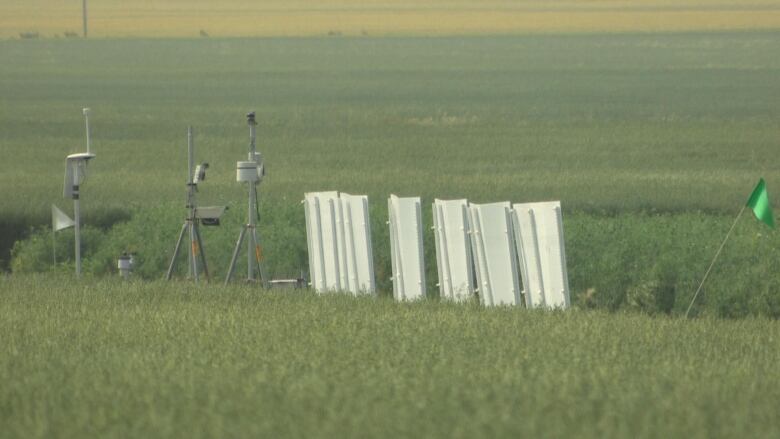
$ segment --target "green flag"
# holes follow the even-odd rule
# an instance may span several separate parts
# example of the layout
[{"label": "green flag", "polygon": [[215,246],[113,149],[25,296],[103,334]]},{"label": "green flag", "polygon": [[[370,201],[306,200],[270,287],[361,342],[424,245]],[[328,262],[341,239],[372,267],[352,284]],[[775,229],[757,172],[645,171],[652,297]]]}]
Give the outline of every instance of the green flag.
[{"label": "green flag", "polygon": [[752,209],[757,219],[763,222],[771,228],[775,228],[775,224],[764,179],[761,178],[752,193],[746,205]]}]

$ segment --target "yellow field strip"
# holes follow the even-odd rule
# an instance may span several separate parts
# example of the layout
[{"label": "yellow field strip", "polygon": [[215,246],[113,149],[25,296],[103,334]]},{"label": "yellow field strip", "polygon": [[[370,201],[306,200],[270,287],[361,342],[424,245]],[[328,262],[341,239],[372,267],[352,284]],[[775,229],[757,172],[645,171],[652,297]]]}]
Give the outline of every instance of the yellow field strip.
[{"label": "yellow field strip", "polygon": [[[91,37],[196,37],[202,30],[211,36],[305,36],[335,34],[352,35],[378,35],[409,34],[416,35],[599,32],[780,29],[780,1],[737,4],[693,2],[674,5],[640,1],[629,6],[624,2],[588,2],[562,9],[563,3],[518,2],[511,6],[499,5],[472,7],[437,7],[438,1],[424,7],[392,7],[373,2],[358,8],[327,1],[317,9],[307,9],[295,3],[287,7],[266,3],[254,8],[231,1],[206,3],[195,1],[187,7],[175,1],[156,6],[150,2],[114,3],[107,1],[90,7],[89,30]],[[74,1],[66,8],[60,1],[44,7],[45,1],[38,0],[25,7],[0,6],[0,38],[18,37],[20,32],[38,32],[43,38],[81,31],[81,3]]]}]

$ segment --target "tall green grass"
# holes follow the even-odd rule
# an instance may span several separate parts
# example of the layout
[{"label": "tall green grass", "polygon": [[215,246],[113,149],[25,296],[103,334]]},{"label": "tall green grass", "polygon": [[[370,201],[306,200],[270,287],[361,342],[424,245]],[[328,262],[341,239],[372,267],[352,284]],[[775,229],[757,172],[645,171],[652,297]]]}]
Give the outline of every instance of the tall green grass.
[{"label": "tall green grass", "polygon": [[0,276],[0,424],[5,437],[389,437],[485,437],[531,436],[574,437],[776,437],[780,432],[777,411],[780,352],[779,323],[775,320],[670,319],[625,313],[610,315],[600,312],[538,312],[520,309],[493,309],[433,302],[398,304],[391,300],[289,291],[260,292],[253,287],[197,287],[189,283],[123,283],[106,280],[74,282],[69,276]]}]

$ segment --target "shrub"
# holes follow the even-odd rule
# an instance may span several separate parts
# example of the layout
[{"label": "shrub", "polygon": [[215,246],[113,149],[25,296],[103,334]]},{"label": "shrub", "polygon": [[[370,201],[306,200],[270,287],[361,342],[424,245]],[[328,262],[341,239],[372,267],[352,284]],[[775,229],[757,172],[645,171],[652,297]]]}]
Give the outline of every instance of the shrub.
[{"label": "shrub", "polygon": [[[732,219],[700,213],[662,214],[631,213],[609,216],[570,211],[564,214],[568,272],[574,306],[615,311],[625,309],[651,314],[683,314]],[[759,223],[744,218],[723,251],[693,308],[693,314],[709,314],[729,318],[750,315],[780,316],[780,275],[773,269],[780,265],[780,238]],[[166,272],[186,211],[174,204],[138,210],[129,220],[122,221],[104,231],[86,226],[83,238],[84,273],[110,276],[116,273],[116,259],[124,252],[136,253],[135,276],[145,279],[159,279]],[[309,270],[303,209],[296,203],[273,201],[263,203],[259,231],[264,249],[267,273],[274,278],[291,278]],[[57,232],[57,241],[59,264],[53,268],[50,228],[33,230],[28,240],[17,242],[12,251],[12,269],[16,272],[42,272],[54,270],[72,270],[72,231]],[[245,206],[236,204],[224,215],[221,227],[200,227],[212,280],[220,281],[224,278],[237,237],[245,219]],[[375,275],[379,294],[389,295],[392,290],[386,205],[375,202],[370,209]],[[430,297],[438,296],[435,250],[430,213],[426,208],[423,220],[427,291]],[[183,276],[187,270],[185,245],[176,264],[176,276]],[[244,246],[241,251],[234,279],[241,279],[246,263]]]}]

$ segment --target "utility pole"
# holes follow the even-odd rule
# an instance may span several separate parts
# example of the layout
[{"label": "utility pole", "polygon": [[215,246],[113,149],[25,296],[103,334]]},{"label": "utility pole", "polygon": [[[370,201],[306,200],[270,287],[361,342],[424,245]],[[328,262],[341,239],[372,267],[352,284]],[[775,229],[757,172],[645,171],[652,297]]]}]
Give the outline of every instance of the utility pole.
[{"label": "utility pole", "polygon": [[87,39],[87,0],[83,0],[82,2],[83,12],[83,37]]}]

